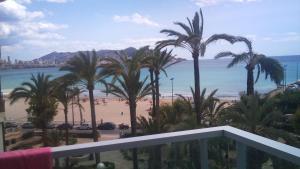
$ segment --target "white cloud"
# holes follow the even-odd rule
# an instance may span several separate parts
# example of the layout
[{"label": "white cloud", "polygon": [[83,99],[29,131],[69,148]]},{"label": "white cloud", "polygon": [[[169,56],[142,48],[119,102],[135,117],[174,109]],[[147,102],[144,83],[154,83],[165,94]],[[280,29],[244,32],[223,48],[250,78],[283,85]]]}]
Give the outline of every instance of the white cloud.
[{"label": "white cloud", "polygon": [[249,35],[245,35],[245,37],[252,41],[258,40],[257,39],[257,35],[253,34],[247,34]]},{"label": "white cloud", "polygon": [[265,41],[271,41],[272,39],[272,37],[270,37],[266,36],[268,37],[263,37],[262,40]]},{"label": "white cloud", "polygon": [[159,41],[166,39],[164,38],[129,38],[131,39],[126,39],[122,40],[126,43],[124,44],[129,44],[131,46],[135,47],[139,48],[137,47],[149,46],[154,47],[155,43]]},{"label": "white cloud", "polygon": [[[30,58],[23,56],[18,58],[24,60],[29,60],[40,57],[42,55],[47,54],[54,51],[63,52],[74,52],[79,51],[90,50],[94,49],[97,50],[106,49],[117,50],[124,49],[128,47],[132,47],[139,48],[148,45],[154,47],[155,42],[164,39],[155,37],[145,38],[135,38],[121,39],[120,41],[116,42],[91,41],[85,40],[69,40],[64,38],[60,39],[59,35],[56,37],[46,40],[42,37],[37,37],[33,39],[26,39],[19,43],[9,46],[3,47],[4,53],[12,53],[24,50],[27,50],[27,52],[32,54]],[[49,34],[49,36],[57,36],[54,34]]]},{"label": "white cloud", "polygon": [[9,1],[2,2],[0,5],[0,20],[3,22],[13,21],[24,20],[32,20],[38,18],[43,18],[44,16],[43,12],[39,11],[35,11],[31,12],[27,10],[27,8],[23,5],[13,0],[9,0]]},{"label": "white cloud", "polygon": [[47,2],[58,3],[66,3],[72,0],[46,0]]},{"label": "white cloud", "polygon": [[287,33],[276,34],[272,36],[268,36],[260,38],[264,41],[275,42],[299,42],[300,40],[300,33],[296,32],[285,32]]},{"label": "white cloud", "polygon": [[114,21],[119,22],[126,22],[138,24],[143,25],[158,27],[160,25],[156,22],[151,20],[147,17],[143,16],[142,15],[138,13],[135,13],[130,16],[125,16],[115,15],[113,18]]},{"label": "white cloud", "polygon": [[260,1],[258,0],[192,0],[192,2],[193,2],[198,6],[202,7],[209,6],[213,6],[226,3],[238,3],[249,2]]},{"label": "white cloud", "polygon": [[25,28],[25,29],[34,31],[38,32],[53,31],[61,29],[64,29],[68,27],[67,25],[63,24],[64,25],[55,24],[47,22],[28,22],[23,25]]},{"label": "white cloud", "polygon": [[53,41],[43,41],[42,39],[38,39],[29,41],[24,41],[24,45],[29,45],[33,47],[44,47],[53,51],[57,51],[72,52],[82,50],[89,50],[94,49],[98,50],[103,49],[123,49],[129,47],[133,47],[138,48],[149,45],[149,46],[154,47],[155,43],[160,40],[164,40],[161,38],[130,38],[126,39],[121,39],[120,41],[116,42],[111,42],[91,41],[73,40],[69,40],[63,39],[59,41],[51,40]]},{"label": "white cloud", "polygon": [[33,0],[15,0],[19,3],[30,4],[32,1]]},{"label": "white cloud", "polygon": [[34,1],[39,1],[43,2],[44,1],[44,2],[55,3],[65,3],[73,1],[73,0],[14,0],[17,2],[21,4],[29,4],[33,2]]},{"label": "white cloud", "polygon": [[11,45],[15,43],[21,43],[22,41],[47,40],[59,40],[64,39],[63,36],[55,32],[56,31],[62,29],[67,28],[67,25],[61,25],[39,20],[44,17],[44,13],[40,11],[29,11],[24,4],[32,2],[28,0],[20,0],[16,1],[12,0],[8,0],[0,4],[0,45]]}]

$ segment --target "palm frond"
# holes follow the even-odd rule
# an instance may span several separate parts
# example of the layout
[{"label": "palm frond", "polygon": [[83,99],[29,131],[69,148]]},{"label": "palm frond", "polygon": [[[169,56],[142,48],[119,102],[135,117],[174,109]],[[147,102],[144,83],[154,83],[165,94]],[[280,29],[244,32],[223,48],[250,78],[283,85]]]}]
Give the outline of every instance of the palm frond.
[{"label": "palm frond", "polygon": [[257,66],[257,74],[255,82],[256,84],[260,76],[261,70],[261,68],[259,64],[257,64],[256,68]]},{"label": "palm frond", "polygon": [[262,73],[265,73],[265,78],[267,79],[268,77],[277,84],[280,84],[283,79],[284,75],[284,70],[281,64],[275,59],[267,57],[260,55],[261,56],[259,62],[259,63],[261,70]]},{"label": "palm frond", "polygon": [[235,54],[229,51],[225,51],[227,52],[221,52],[217,54],[214,58],[217,59],[224,57],[233,57]]},{"label": "palm frond", "polygon": [[230,63],[229,63],[227,67],[230,68],[237,64],[241,63],[242,62],[247,62],[248,57],[247,53],[241,53],[243,54],[233,55],[233,57],[234,57]]},{"label": "palm frond", "polygon": [[97,83],[100,77],[101,79],[102,77],[103,76],[99,76],[99,68],[98,70],[100,60],[95,51],[91,51],[93,52],[80,52],[75,56],[69,60],[68,60],[66,64],[60,68],[60,70],[69,72],[68,76],[73,78],[73,80],[76,80],[81,83],[87,87],[93,88],[96,82]]},{"label": "palm frond", "polygon": [[[190,27],[189,27],[185,24],[180,22],[176,22],[173,24],[178,25],[183,29],[184,29],[184,30],[187,34],[189,36],[193,35],[193,33]],[[161,33],[164,33],[162,30]]]},{"label": "palm frond", "polygon": [[250,54],[252,51],[252,45],[251,41],[246,38],[239,36],[234,36],[226,34],[215,34],[213,35],[206,40],[201,47],[201,55],[203,56],[205,52],[208,45],[219,40],[224,40],[230,42],[232,44],[236,43],[237,42],[244,42],[247,46],[249,50]]},{"label": "palm frond", "polygon": [[200,20],[199,22],[199,16],[198,12],[196,12],[192,21],[194,32],[193,33],[198,36],[200,35],[200,31],[199,28],[200,28],[199,24]]},{"label": "palm frond", "polygon": [[200,13],[201,23],[199,33],[199,39],[202,40],[203,33],[204,21],[202,10],[203,9],[200,9]]}]

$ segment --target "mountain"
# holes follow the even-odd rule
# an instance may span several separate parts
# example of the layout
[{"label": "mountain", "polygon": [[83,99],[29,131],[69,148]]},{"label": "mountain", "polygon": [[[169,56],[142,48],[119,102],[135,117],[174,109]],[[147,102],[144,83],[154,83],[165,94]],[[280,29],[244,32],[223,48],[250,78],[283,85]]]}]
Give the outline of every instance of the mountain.
[{"label": "mountain", "polygon": [[[54,62],[58,63],[62,63],[77,55],[79,51],[77,52],[53,52],[36,59],[32,60],[35,62],[35,61],[52,63]],[[116,52],[121,51],[123,51],[128,54],[126,55],[132,56],[137,50],[136,48],[130,47],[123,50],[100,50],[96,51],[97,55],[97,56],[102,57],[118,57],[118,54],[117,56]],[[87,51],[83,51],[81,52],[85,52]]]}]

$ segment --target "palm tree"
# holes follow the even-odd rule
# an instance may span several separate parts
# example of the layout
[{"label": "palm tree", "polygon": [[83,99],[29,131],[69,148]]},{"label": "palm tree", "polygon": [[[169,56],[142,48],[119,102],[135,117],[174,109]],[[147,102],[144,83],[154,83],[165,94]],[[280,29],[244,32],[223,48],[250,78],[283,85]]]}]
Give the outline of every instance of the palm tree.
[{"label": "palm tree", "polygon": [[[240,101],[232,105],[229,109],[230,109],[225,116],[225,121],[231,121],[231,124],[236,126],[244,130],[276,140],[280,138],[280,139],[284,139],[287,144],[299,145],[299,140],[298,142],[294,135],[279,129],[273,127],[282,117],[282,113],[274,105],[273,101],[268,98],[262,98],[259,94],[255,93],[254,95],[245,95],[241,96]],[[249,155],[248,164],[248,168],[259,169],[263,163],[267,160],[266,156],[261,152],[257,150],[253,149],[248,150]]]},{"label": "palm tree", "polygon": [[[53,80],[55,83],[55,87],[54,96],[57,100],[59,102],[63,105],[64,111],[65,120],[65,124],[68,124],[68,107],[71,103],[73,100],[73,99],[76,94],[74,90],[70,87],[72,86],[74,82],[71,80],[63,76]],[[68,145],[69,145],[69,129],[68,125],[66,125],[65,132],[65,144]],[[66,166],[68,169],[69,165],[69,158],[66,158]]]},{"label": "palm tree", "polygon": [[[131,126],[131,131],[133,136],[136,136],[137,121],[136,112],[137,102],[143,98],[151,93],[151,85],[147,83],[147,77],[142,80],[140,79],[141,71],[141,65],[140,63],[141,59],[140,55],[136,54],[130,59],[126,54],[122,53],[119,58],[107,58],[103,60],[107,63],[102,65],[104,74],[110,75],[114,76],[115,82],[107,83],[108,88],[107,92],[120,98],[127,101],[129,105],[130,112]],[[134,169],[138,169],[137,156],[137,151],[135,148],[133,151],[133,163]]]},{"label": "palm tree", "polygon": [[230,52],[222,52],[216,55],[215,57],[216,59],[224,57],[233,57],[232,61],[229,63],[227,67],[230,68],[237,64],[241,63],[245,63],[246,64],[247,76],[247,95],[253,95],[254,93],[254,69],[257,68],[257,73],[255,83],[257,82],[261,73],[265,73],[265,78],[266,80],[269,76],[271,80],[272,81],[279,85],[283,79],[283,68],[279,62],[275,59],[264,56],[266,55],[254,53],[252,50],[252,45],[250,41],[245,38],[243,40],[247,45],[250,51],[239,54],[237,54]]},{"label": "palm tree", "polygon": [[[183,130],[187,130],[194,129],[200,127],[196,120],[195,108],[194,107],[193,100],[178,94],[179,98],[175,100],[173,105],[165,104],[160,107],[161,122],[161,126],[159,126],[162,130],[162,132],[171,132]],[[171,168],[177,168],[174,166],[180,166],[190,164],[188,165],[199,166],[199,160],[195,160],[201,157],[198,156],[199,152],[197,148],[200,145],[196,142],[189,142],[188,144],[184,143],[177,143],[171,144],[170,149],[171,154],[169,159],[162,164],[167,164]],[[211,122],[211,125],[214,125],[217,117],[219,117],[223,109],[223,103],[219,103],[218,99],[214,97],[217,90],[215,90],[206,97],[205,98],[206,90],[201,93],[201,110],[203,110],[203,126],[207,122]],[[158,127],[153,118],[138,117],[139,124],[143,130],[143,134],[155,134]],[[160,165],[159,156],[159,152],[153,147],[148,150],[149,156],[149,168],[158,168],[154,165]],[[169,152],[166,149],[165,152]]]},{"label": "palm tree", "polygon": [[151,62],[148,62],[152,60],[150,59],[149,58],[153,56],[153,50],[149,49],[149,47],[147,46],[145,47],[144,48],[144,54],[145,60],[143,60],[143,62],[144,66],[148,68],[150,78],[150,82],[152,90],[152,109],[151,116],[155,117],[156,115],[156,107],[155,90],[154,73],[153,67],[151,66]]},{"label": "palm tree", "polygon": [[56,101],[53,96],[53,86],[50,80],[50,75],[46,75],[42,73],[38,73],[36,76],[32,75],[29,82],[23,82],[20,87],[15,88],[10,94],[9,98],[10,100],[10,104],[13,104],[20,99],[25,99],[25,102],[28,102],[29,106],[26,110],[30,116],[29,120],[38,128],[41,128],[43,132],[42,136],[42,140],[45,146],[47,146],[47,126],[53,119],[57,112],[57,105]]},{"label": "palm tree", "polygon": [[[55,85],[54,97],[58,100],[57,101],[61,103],[64,109],[65,123],[66,124],[68,124],[68,107],[71,103],[73,99],[76,94],[74,90],[70,87],[73,83],[74,82],[70,81],[63,76],[56,79],[54,79]],[[65,140],[66,145],[70,144],[69,143],[69,129],[70,128],[66,127]]]},{"label": "palm tree", "polygon": [[[195,120],[195,118],[188,121],[187,126],[192,127],[189,129],[192,129],[202,127],[206,124],[202,123],[204,122],[204,116],[209,104],[211,100],[215,99],[214,96],[217,91],[217,90],[212,91],[211,93],[206,96],[206,88],[203,89],[198,98],[199,105],[195,104],[197,99],[195,91],[191,87],[192,97],[193,95],[193,100],[192,100],[181,95],[178,95],[179,97],[189,105],[190,110],[194,112],[198,109],[201,113],[202,111],[200,118],[201,119],[200,124],[197,120],[199,119],[196,119],[196,123],[194,122]],[[199,142],[197,141],[192,141],[190,145],[189,143],[189,148],[191,152],[190,154],[190,158],[191,158],[196,168],[200,168],[200,164],[198,159],[200,158],[199,155],[200,154],[197,148],[198,146],[199,148]]]},{"label": "palm tree", "polygon": [[[99,65],[99,59],[97,56],[95,51],[90,52],[92,53],[88,52],[84,53],[83,52],[79,52],[79,54],[68,61],[60,70],[64,71],[68,71],[71,73],[66,74],[65,77],[73,80],[83,86],[88,90],[90,103],[91,115],[93,134],[93,138],[94,142],[98,142],[98,134],[96,126],[96,116],[95,112],[94,95],[93,90],[94,92],[95,84],[98,82],[104,82],[104,77],[102,77],[99,73],[98,69]],[[100,157],[98,153],[96,153],[96,163],[100,163]]]},{"label": "palm tree", "polygon": [[225,108],[225,104],[226,106],[227,102],[222,102],[217,98],[213,97],[207,100],[208,102],[206,111],[204,113],[204,118],[203,116],[204,122],[204,124],[208,126],[208,127],[212,127],[217,126],[219,121],[220,121],[220,116],[224,113],[226,109]]},{"label": "palm tree", "polygon": [[[155,91],[153,88],[152,91],[153,94],[153,89],[155,92],[155,108],[154,113],[155,121],[157,124],[157,132],[160,132],[161,128],[161,121],[160,116],[161,118],[160,111],[160,98],[159,83],[160,73],[163,72],[167,77],[166,69],[171,66],[179,62],[178,60],[177,62],[174,55],[172,55],[172,50],[168,52],[167,50],[161,51],[157,49],[152,51],[152,55],[151,55],[145,59],[145,65],[149,64],[148,65],[148,66],[153,72],[155,76]],[[155,168],[161,168],[161,150],[160,146],[156,146],[155,149],[156,159],[157,163],[155,164]],[[153,79],[154,78],[150,79],[153,80]],[[153,82],[154,81],[150,82],[153,83]]]},{"label": "palm tree", "polygon": [[281,112],[278,110],[276,108],[267,98],[261,98],[261,96],[257,93],[253,94],[255,95],[245,95],[241,96],[240,101],[235,103],[230,107],[230,111],[228,111],[226,116],[228,120],[229,119],[232,120],[232,124],[237,126],[238,127],[253,133],[255,134],[264,135],[265,133],[263,129],[265,129],[268,127],[272,127],[273,124],[281,118]]},{"label": "palm tree", "polygon": [[189,26],[181,22],[175,22],[174,24],[182,28],[186,33],[181,33],[177,31],[168,29],[161,30],[161,33],[165,33],[168,36],[175,37],[172,39],[164,40],[157,42],[157,48],[162,48],[167,46],[171,46],[180,47],[187,49],[192,55],[194,63],[194,76],[195,100],[197,119],[197,121],[200,125],[201,121],[201,114],[202,112],[198,109],[200,104],[199,100],[200,96],[200,84],[199,61],[199,55],[204,56],[206,48],[209,44],[218,40],[225,40],[231,42],[229,43],[234,43],[238,41],[242,41],[244,39],[241,37],[235,37],[230,35],[224,34],[217,34],[213,35],[206,40],[203,37],[203,25],[204,21],[202,11],[200,8],[200,13],[196,12],[194,17],[192,21],[188,18],[187,19]]},{"label": "palm tree", "polygon": [[76,103],[75,103],[78,107],[80,115],[80,124],[84,123],[83,122],[83,117],[82,110],[84,110],[83,106],[80,104],[80,95],[83,91],[78,87],[74,87],[76,88],[73,88],[73,90],[75,94],[74,98]]},{"label": "palm tree", "polygon": [[[167,50],[161,51],[157,49],[155,50],[153,50],[151,55],[145,58],[144,62],[145,66],[152,70],[155,76],[155,109],[156,107],[154,115],[157,126],[160,126],[160,116],[159,112],[160,102],[159,82],[160,74],[162,71],[167,77],[166,69],[171,66],[177,63],[179,63],[179,61],[176,61],[176,59],[174,55],[172,55],[172,50],[168,52]],[[161,128],[158,128],[158,133],[160,129]]]}]

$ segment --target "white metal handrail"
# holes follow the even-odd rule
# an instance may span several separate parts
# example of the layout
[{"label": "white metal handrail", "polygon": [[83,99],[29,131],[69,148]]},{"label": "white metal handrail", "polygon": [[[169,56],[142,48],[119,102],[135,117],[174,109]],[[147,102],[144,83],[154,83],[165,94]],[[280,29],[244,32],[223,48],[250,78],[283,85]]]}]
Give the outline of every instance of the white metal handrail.
[{"label": "white metal handrail", "polygon": [[[246,146],[252,147],[291,162],[295,164],[300,165],[300,149],[278,142],[232,127],[228,126],[222,126],[220,127],[216,127],[183,131],[150,135],[105,141],[72,145],[57,147],[52,148],[52,154],[53,158],[65,157],[89,153],[110,151],[122,149],[126,149],[150,146],[163,144],[177,142],[193,140],[201,140],[201,150],[207,151],[207,142],[202,140],[217,137],[221,137],[223,136],[237,141],[238,163],[238,168],[245,168],[246,152]],[[200,160],[203,161],[207,161],[207,153],[203,153]],[[209,168],[207,166],[203,168]]]}]

